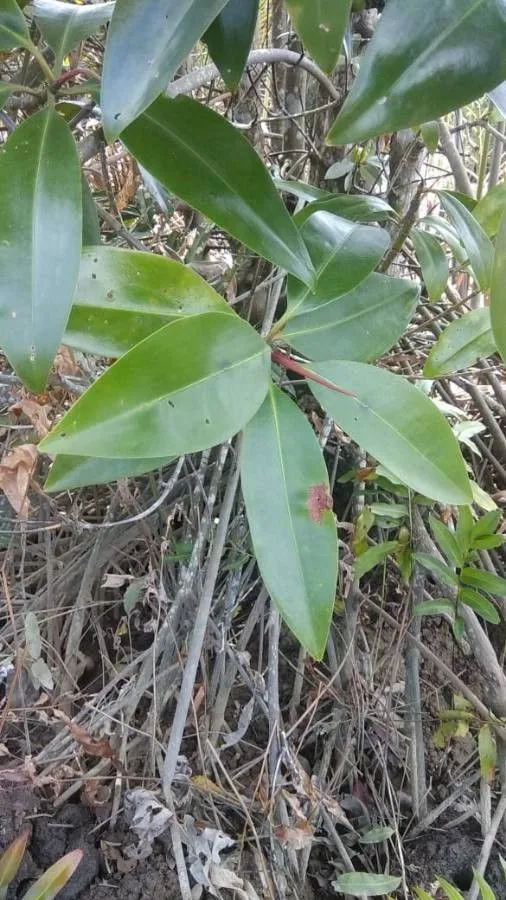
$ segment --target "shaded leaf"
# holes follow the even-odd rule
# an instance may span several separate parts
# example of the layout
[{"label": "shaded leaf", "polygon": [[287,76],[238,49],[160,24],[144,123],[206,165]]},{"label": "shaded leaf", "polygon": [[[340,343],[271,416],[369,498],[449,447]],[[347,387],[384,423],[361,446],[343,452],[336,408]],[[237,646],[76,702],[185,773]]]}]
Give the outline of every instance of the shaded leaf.
[{"label": "shaded leaf", "polygon": [[0,900],[6,900],[8,887],[14,879],[23,859],[27,843],[30,836],[30,829],[26,829],[24,832],[11,842],[0,857]]},{"label": "shaded leaf", "polygon": [[334,195],[330,192],[297,180],[286,180],[279,178],[273,178],[273,182],[276,188],[282,192],[291,194],[302,200],[309,201],[332,198]]},{"label": "shaded leaf", "polygon": [[0,110],[3,109],[8,99],[13,92],[11,88],[6,84],[0,82]]},{"label": "shaded leaf", "polygon": [[506,362],[506,211],[497,234],[490,298],[490,317],[493,335],[497,348],[504,362]]},{"label": "shaded leaf", "polygon": [[448,562],[458,568],[462,566],[464,561],[464,557],[458,541],[455,535],[439,520],[431,514],[429,514],[429,522],[432,533],[440,549]]},{"label": "shaded leaf", "polygon": [[24,627],[26,647],[29,657],[33,660],[37,660],[41,655],[41,648],[42,648],[40,631],[37,616],[31,610],[25,615]]},{"label": "shaded leaf", "polygon": [[104,459],[91,457],[58,455],[54,462],[44,485],[44,490],[49,493],[99,484],[107,484],[122,478],[139,476],[169,463],[168,458],[132,459]]},{"label": "shaded leaf", "polygon": [[446,192],[440,192],[441,202],[454,227],[462,241],[468,255],[476,281],[481,290],[487,290],[491,280],[494,252],[492,243],[472,213],[457,199]]},{"label": "shaded leaf", "polygon": [[453,587],[458,587],[459,583],[459,579],[456,573],[447,565],[435,556],[421,552],[413,554],[413,558],[433,575],[435,579],[448,586]]},{"label": "shaded leaf", "polygon": [[345,295],[329,301],[305,315],[298,315],[291,319],[281,334],[284,340],[313,360],[325,360],[332,357],[369,362],[376,359],[393,346],[406,328],[414,312],[420,292],[414,283],[373,273],[357,287]]},{"label": "shaded leaf", "polygon": [[145,594],[151,578],[150,573],[148,575],[135,579],[127,588],[123,596],[123,606],[127,615],[130,616],[133,610]]},{"label": "shaded leaf", "polygon": [[109,142],[113,140],[148,107],[163,90],[191,49],[225,6],[228,0],[129,0],[117,0],[108,33],[104,57],[101,101],[104,129]]},{"label": "shaded leaf", "polygon": [[254,550],[263,579],[272,599],[284,620],[300,642],[315,658],[321,659],[325,648],[335,599],[337,567],[337,536],[326,468],[317,440],[307,420],[294,403],[277,388],[272,386],[261,408],[245,429],[241,465],[242,487]]},{"label": "shaded leaf", "polygon": [[388,839],[395,834],[395,829],[390,826],[376,826],[371,828],[360,836],[359,843],[368,845],[378,843]]},{"label": "shaded leaf", "polygon": [[101,236],[97,208],[90,188],[86,177],[82,173],[82,243],[83,247],[96,245],[100,244]]},{"label": "shaded leaf", "polygon": [[[249,143],[229,122],[211,110],[186,97],[179,97],[173,100],[163,97],[156,101],[124,134],[122,139],[132,154],[159,182],[257,253],[306,282],[310,282],[313,275],[310,259],[301,237],[282,202],[267,170]],[[205,148],[201,142],[205,134]]]},{"label": "shaded leaf", "polygon": [[295,218],[299,226],[316,211],[327,212],[355,222],[379,222],[388,220],[395,216],[395,212],[389,204],[380,197],[364,195],[351,195],[341,194],[339,195],[328,195],[321,198],[315,198],[305,207],[296,214]]},{"label": "shaded leaf", "polygon": [[4,51],[21,46],[26,46],[30,39],[27,24],[24,16],[15,0],[2,0],[0,7],[0,51]]},{"label": "shaded leaf", "polygon": [[480,900],[497,900],[496,894],[485,880],[481,874],[473,868],[474,878],[478,885],[480,889]]},{"label": "shaded leaf", "polygon": [[471,608],[478,615],[485,620],[493,624],[498,624],[501,620],[499,612],[490,600],[471,588],[462,587],[459,592],[459,600],[463,603]]},{"label": "shaded leaf", "polygon": [[245,67],[255,31],[258,9],[258,0],[228,0],[227,4],[206,32],[203,39],[207,44],[209,52],[218,68],[223,79],[230,88],[235,89],[239,83]]},{"label": "shaded leaf", "polygon": [[468,255],[454,227],[446,220],[439,216],[429,215],[420,220],[420,223],[432,228],[439,236],[450,248],[458,263],[463,264],[468,261]]},{"label": "shaded leaf", "polygon": [[375,546],[369,548],[362,553],[355,559],[353,567],[354,571],[354,578],[359,579],[379,564],[385,561],[388,555],[392,553],[398,549],[398,541],[390,541],[388,542],[383,542]]},{"label": "shaded leaf", "polygon": [[467,313],[456,320],[446,327],[433,346],[425,363],[423,371],[424,375],[429,378],[439,377],[465,369],[475,364],[478,359],[490,356],[496,351],[495,339],[491,327],[491,316],[489,308],[483,307]]},{"label": "shaded leaf", "polygon": [[300,233],[307,247],[316,272],[315,282],[312,289],[289,276],[287,288],[287,313],[290,317],[311,311],[318,308],[323,304],[347,293],[363,281],[372,271],[381,259],[390,243],[389,236],[385,230],[365,225],[360,225],[330,213],[318,211],[310,216],[302,225]]},{"label": "shaded leaf", "polygon": [[294,25],[306,49],[324,71],[331,72],[335,66],[342,51],[343,39],[350,15],[352,0],[320,0],[316,3],[312,0],[286,0],[286,5]]},{"label": "shaded leaf", "polygon": [[488,93],[489,98],[502,116],[502,117],[506,119],[506,81],[505,81]]},{"label": "shaded leaf", "polygon": [[67,883],[81,861],[83,856],[83,851],[78,849],[70,852],[53,864],[29,889],[24,895],[23,900],[52,900]]},{"label": "shaded leaf", "polygon": [[414,0],[389,0],[382,15],[372,41],[361,63],[359,75],[328,137],[328,142],[336,144],[353,143],[437,118],[478,98],[493,88],[506,77],[506,58],[504,51],[506,32],[506,18],[503,4],[484,0],[430,0],[422,4]]},{"label": "shaded leaf", "polygon": [[241,429],[257,411],[265,396],[269,384],[270,364],[269,348],[252,327],[234,315],[213,312],[174,320],[136,345],[100,377],[80,398],[39,447],[45,453],[95,456],[112,459],[180,456],[187,452],[196,452],[225,440]]},{"label": "shaded leaf", "polygon": [[426,286],[429,299],[435,300],[440,298],[446,289],[449,273],[449,263],[439,243],[434,236],[417,228],[413,228],[410,234],[416,255],[422,271],[422,276]]},{"label": "shaded leaf", "polygon": [[180,263],[152,254],[120,249],[109,246],[99,246],[85,249],[82,254],[75,301],[64,338],[65,343],[86,352],[109,357],[118,357],[169,321],[203,312],[215,311],[235,315],[224,300],[194,271]]},{"label": "shaded leaf", "polygon": [[36,24],[45,40],[55,53],[57,60],[63,60],[64,56],[80,42],[96,32],[110,20],[115,6],[114,2],[108,2],[85,6],[64,2],[60,0],[33,0],[33,8]]},{"label": "shaded leaf", "polygon": [[53,676],[46,662],[40,657],[31,662],[29,667],[30,673],[37,687],[42,687],[46,690],[54,690],[54,681]]},{"label": "shaded leaf", "polygon": [[476,568],[466,567],[461,570],[461,580],[463,584],[480,589],[497,596],[506,597],[506,579],[489,572]]},{"label": "shaded leaf", "polygon": [[472,544],[472,535],[474,524],[470,506],[460,506],[458,512],[457,524],[455,531],[455,537],[459,545],[460,550],[464,557],[467,555]]},{"label": "shaded leaf", "polygon": [[[328,361],[311,365],[311,369],[329,383],[329,387],[310,382],[311,389],[321,404],[344,430],[363,448],[389,469],[400,482],[425,496],[450,504],[460,505],[471,502],[471,491],[464,462],[457,442],[446,420],[429,398],[405,379],[386,370],[360,363]],[[350,392],[354,396],[348,396],[333,390],[330,386]]]},{"label": "shaded leaf", "polygon": [[474,216],[488,236],[492,238],[496,236],[498,232],[502,217],[506,212],[506,183],[502,183],[494,186],[484,195],[476,205],[473,211]]},{"label": "shaded leaf", "polygon": [[353,872],[341,875],[331,883],[336,891],[355,897],[368,896],[381,896],[388,892],[396,890],[403,880],[399,877],[377,874],[372,874],[365,872]]},{"label": "shaded leaf", "polygon": [[45,108],[24,121],[8,139],[0,159],[0,195],[2,199],[2,214],[0,220],[0,315],[3,348],[16,372],[30,390],[37,394],[43,389],[69,314],[78,273],[81,244],[81,175],[75,144],[68,126],[52,108]]},{"label": "shaded leaf", "polygon": [[494,534],[499,526],[502,518],[501,513],[498,509],[493,509],[478,519],[478,521],[473,525],[471,533],[471,542],[474,543],[474,541],[482,537]]},{"label": "shaded leaf", "polygon": [[426,601],[414,605],[413,610],[414,616],[435,615],[449,616],[452,620],[455,615],[455,604],[448,600],[443,598]]},{"label": "shaded leaf", "polygon": [[425,123],[420,126],[420,130],[421,136],[427,148],[431,153],[435,153],[437,151],[439,143],[439,126],[438,122],[433,120]]},{"label": "shaded leaf", "polygon": [[462,893],[444,879],[438,876],[438,883],[440,887],[444,892],[448,900],[464,900]]}]

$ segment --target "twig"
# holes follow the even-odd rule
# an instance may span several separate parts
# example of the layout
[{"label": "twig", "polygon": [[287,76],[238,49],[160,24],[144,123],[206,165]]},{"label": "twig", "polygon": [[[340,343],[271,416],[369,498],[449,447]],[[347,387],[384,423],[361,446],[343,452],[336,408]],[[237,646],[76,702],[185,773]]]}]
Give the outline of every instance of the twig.
[{"label": "twig", "polygon": [[[410,736],[409,750],[411,774],[411,783],[414,817],[417,822],[427,815],[427,789],[425,777],[425,759],[420,687],[420,674],[419,669],[420,651],[415,643],[411,642],[407,645],[405,656],[405,677],[406,719],[407,729]],[[415,563],[413,571],[410,596],[411,602],[411,612],[416,605],[422,601],[424,592],[425,576],[423,569]],[[421,617],[413,614],[409,627],[409,633],[419,641],[421,636]]]},{"label": "twig", "polygon": [[[476,870],[480,876],[484,876],[496,836],[500,825],[506,812],[506,796],[502,796],[497,807],[488,832],[484,840]],[[478,900],[479,892],[479,886],[475,878],[472,885],[468,896],[468,900]]]}]

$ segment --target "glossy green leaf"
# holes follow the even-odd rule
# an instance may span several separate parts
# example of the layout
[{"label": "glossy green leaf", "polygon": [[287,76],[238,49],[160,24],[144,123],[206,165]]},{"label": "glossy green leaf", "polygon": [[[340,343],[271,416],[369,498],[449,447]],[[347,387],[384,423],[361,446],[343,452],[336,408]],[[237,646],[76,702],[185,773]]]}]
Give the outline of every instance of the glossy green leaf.
[{"label": "glossy green leaf", "polygon": [[0,51],[4,51],[21,46],[25,46],[29,41],[29,33],[26,21],[24,16],[15,0],[0,0]]},{"label": "glossy green leaf", "polygon": [[501,620],[499,612],[490,600],[471,588],[462,587],[459,592],[459,601],[468,606],[478,615],[485,620],[493,624],[498,624]]},{"label": "glossy green leaf", "polygon": [[447,326],[433,346],[424,366],[424,375],[429,378],[436,378],[465,369],[475,364],[478,359],[488,357],[496,351],[496,345],[491,326],[490,308],[484,307],[467,313]]},{"label": "glossy green leaf", "polygon": [[446,189],[445,194],[455,199],[461,203],[469,212],[474,214],[474,210],[477,204],[476,199],[468,194],[456,190]]},{"label": "glossy green leaf", "polygon": [[459,581],[457,574],[451,568],[441,561],[438,557],[427,554],[422,552],[413,554],[413,559],[433,574],[436,580],[450,587],[458,587]]},{"label": "glossy green leaf", "polygon": [[304,182],[296,180],[284,180],[280,178],[273,178],[273,182],[276,188],[284,193],[288,193],[298,198],[309,202],[315,200],[332,198],[334,196],[329,191],[323,190],[313,185],[309,185]]},{"label": "glossy green leaf", "polygon": [[494,186],[482,197],[473,210],[473,214],[487,235],[492,238],[496,236],[498,232],[502,217],[506,212],[506,183],[502,183]]},{"label": "glossy green leaf", "polygon": [[99,245],[101,239],[100,226],[97,209],[92,193],[87,180],[83,173],[82,178],[82,243],[83,247]]},{"label": "glossy green leaf", "polygon": [[390,541],[388,542],[383,542],[366,550],[357,557],[354,562],[354,578],[359,579],[378,565],[384,562],[389,555],[397,550],[399,546],[398,541]]},{"label": "glossy green leaf", "polygon": [[446,289],[449,275],[449,266],[447,258],[435,236],[414,227],[410,234],[416,255],[422,271],[422,276],[427,289],[429,299],[434,300],[439,299]]},{"label": "glossy green leaf", "polygon": [[2,215],[0,219],[0,312],[1,333],[0,342],[13,367],[29,389],[35,392],[42,391],[65,327],[72,302],[78,273],[81,244],[81,175],[75,144],[68,126],[53,109],[47,107],[23,122],[8,139],[0,159],[0,195],[2,199]]},{"label": "glossy green leaf", "polygon": [[506,363],[506,212],[500,226],[496,241],[494,263],[490,296],[490,318],[494,342],[504,362]]},{"label": "glossy green leaf", "polygon": [[286,5],[295,28],[299,35],[307,51],[324,71],[331,72],[335,66],[342,51],[343,39],[350,15],[352,0],[286,0]]},{"label": "glossy green leaf", "polygon": [[56,862],[46,871],[36,881],[23,896],[23,900],[53,900],[67,883],[82,860],[83,854],[82,850],[78,849],[70,852]]},{"label": "glossy green leaf", "polygon": [[463,243],[473,270],[476,281],[481,290],[487,290],[490,283],[492,271],[494,251],[492,243],[472,214],[461,202],[447,192],[440,192],[441,203]]},{"label": "glossy green leaf", "polygon": [[383,256],[389,245],[389,236],[385,230],[370,226],[360,225],[327,212],[317,211],[303,223],[300,232],[308,249],[316,274],[315,284],[312,290],[293,277],[289,277],[287,288],[287,314],[291,317],[317,309],[323,304],[347,293],[367,278]]},{"label": "glossy green leaf", "polygon": [[365,223],[386,221],[395,216],[395,212],[389,204],[380,197],[364,195],[354,195],[340,194],[315,199],[296,214],[295,219],[299,226],[316,211],[324,211],[357,222]]},{"label": "glossy green leaf", "polygon": [[27,843],[30,836],[30,829],[26,829],[23,833],[13,840],[0,856],[0,900],[6,900],[8,890],[9,886],[14,879],[23,859]]},{"label": "glossy green leaf", "polygon": [[365,872],[351,872],[339,876],[332,884],[336,891],[355,897],[360,897],[364,896],[371,897],[382,896],[389,892],[397,889],[403,880],[399,877],[379,874],[373,874]]},{"label": "glossy green leaf", "polygon": [[413,615],[417,616],[432,615],[439,616],[437,615],[447,616],[451,619],[453,619],[455,615],[455,604],[444,598],[439,598],[415,604],[413,608]]},{"label": "glossy green leaf", "polygon": [[218,68],[224,81],[231,89],[235,89],[239,83],[245,67],[254,35],[258,10],[258,0],[228,0],[227,4],[206,32],[203,39],[207,44],[209,52]]},{"label": "glossy green leaf", "polygon": [[450,564],[458,568],[462,566],[464,561],[464,557],[458,541],[455,534],[452,533],[446,525],[430,513],[429,518],[429,523],[434,538],[440,549]]},{"label": "glossy green leaf", "polygon": [[506,597],[506,579],[484,570],[470,567],[464,567],[461,572],[461,580],[464,585],[476,588],[497,596]]},{"label": "glossy green leaf", "polygon": [[506,78],[506,56],[504,52],[506,37],[506,12],[502,0],[428,0],[424,4],[414,0],[388,0],[372,41],[361,63],[359,74],[350,94],[328,137],[328,142],[336,144],[353,143],[437,118],[481,96]]},{"label": "glossy green leaf", "polygon": [[33,8],[35,21],[45,41],[53,50],[57,59],[60,60],[79,43],[95,33],[110,20],[115,6],[114,2],[99,3],[91,5],[78,5],[60,0],[33,0]]},{"label": "glossy green leaf", "polygon": [[301,643],[315,658],[321,659],[325,650],[335,598],[337,571],[337,535],[326,467],[316,438],[306,418],[289,397],[272,386],[261,408],[244,430],[241,466],[242,488],[254,550],[265,585],[284,620]]},{"label": "glossy green leaf", "polygon": [[80,398],[39,447],[44,452],[115,459],[130,458],[144,459],[177,456],[187,452],[195,452],[214,445],[237,433],[257,411],[265,396],[269,384],[270,366],[269,348],[248,323],[229,313],[211,312],[172,321],[135,346],[102,375]]},{"label": "glossy green leaf", "polygon": [[117,0],[109,29],[104,56],[101,101],[104,129],[108,140],[112,141],[149,106],[164,89],[194,45],[201,37],[226,4],[226,0],[139,0]]},{"label": "glossy green leaf", "polygon": [[420,130],[421,136],[427,148],[431,153],[435,153],[437,151],[439,143],[439,126],[438,122],[433,120],[433,121],[428,122],[421,125]]},{"label": "glossy green leaf", "polygon": [[286,342],[313,360],[322,361],[330,358],[349,359],[366,362],[375,360],[394,345],[407,326],[414,312],[419,296],[418,288],[414,283],[373,273],[357,287],[345,295],[329,301],[312,311],[289,320],[287,325],[280,335]]},{"label": "glossy green leaf", "polygon": [[174,101],[164,97],[156,101],[121,137],[133,156],[163,185],[256,252],[309,284],[313,275],[310,259],[301,237],[282,202],[267,170],[247,140],[226,120],[211,110],[186,97],[178,97]]},{"label": "glossy green leaf", "polygon": [[439,236],[450,248],[457,261],[462,264],[467,262],[468,256],[456,231],[446,220],[439,216],[425,216],[420,223],[432,228]]},{"label": "glossy green leaf", "polygon": [[[461,505],[471,502],[471,491],[465,465],[457,442],[447,422],[431,400],[407,380],[386,370],[356,362],[340,362],[329,361],[311,365],[311,369],[329,383],[329,387],[310,382],[311,389],[321,404],[338,424],[364,449],[390,470],[400,482],[425,496],[450,504]],[[351,396],[336,392],[330,386],[350,392]]]},{"label": "glossy green leaf", "polygon": [[155,331],[174,319],[212,311],[234,314],[223,299],[194,271],[180,263],[155,255],[105,246],[84,249],[82,255],[75,301],[64,338],[65,343],[82,351],[113,358],[118,357]]},{"label": "glossy green leaf", "polygon": [[122,478],[139,476],[168,464],[168,458],[134,459],[105,459],[89,457],[58,455],[54,461],[44,485],[44,490],[49,493],[70,490],[96,484],[107,484]]}]

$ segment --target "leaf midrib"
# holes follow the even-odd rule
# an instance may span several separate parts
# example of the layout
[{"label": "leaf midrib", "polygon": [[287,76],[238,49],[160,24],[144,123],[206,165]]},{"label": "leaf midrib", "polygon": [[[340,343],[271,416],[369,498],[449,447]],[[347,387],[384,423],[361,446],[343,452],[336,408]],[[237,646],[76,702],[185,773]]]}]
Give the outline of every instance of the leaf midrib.
[{"label": "leaf midrib", "polygon": [[[288,329],[282,333],[287,337],[293,337],[325,331],[336,327],[346,325],[353,321],[373,312],[380,311],[385,307],[392,305],[392,298],[387,297],[380,303],[350,314],[332,323],[327,323],[310,328],[309,327],[296,331]],[[342,302],[343,298],[336,298],[332,303],[338,305]],[[404,298],[405,294],[400,294],[396,299]],[[328,306],[332,304],[324,304]]]}]

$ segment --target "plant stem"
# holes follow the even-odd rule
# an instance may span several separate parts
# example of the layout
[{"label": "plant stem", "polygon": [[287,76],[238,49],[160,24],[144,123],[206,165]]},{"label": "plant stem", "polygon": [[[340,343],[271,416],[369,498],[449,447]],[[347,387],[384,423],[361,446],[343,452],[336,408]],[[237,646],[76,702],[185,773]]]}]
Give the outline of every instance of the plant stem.
[{"label": "plant stem", "polygon": [[52,83],[54,79],[54,74],[51,68],[42,54],[33,42],[29,40],[26,43],[26,47],[37,63],[43,74],[46,81]]},{"label": "plant stem", "polygon": [[271,354],[271,358],[273,362],[278,364],[285,369],[293,372],[310,381],[312,381],[337,393],[356,399],[356,395],[352,393],[340,388],[333,383],[311,371],[303,364],[296,361],[286,353],[280,350],[274,349]]},{"label": "plant stem", "polygon": [[41,92],[40,88],[32,88],[25,85],[12,82],[2,82],[2,85],[8,86],[12,91],[14,93],[22,93],[29,94],[34,96],[41,97]]}]

